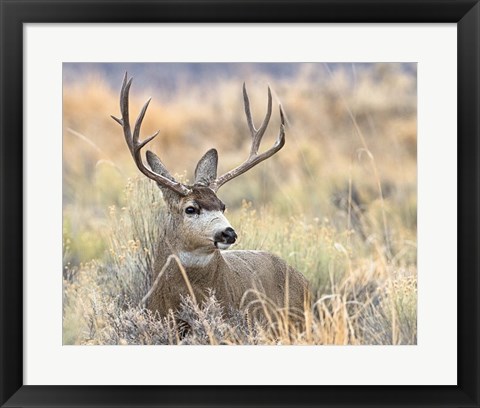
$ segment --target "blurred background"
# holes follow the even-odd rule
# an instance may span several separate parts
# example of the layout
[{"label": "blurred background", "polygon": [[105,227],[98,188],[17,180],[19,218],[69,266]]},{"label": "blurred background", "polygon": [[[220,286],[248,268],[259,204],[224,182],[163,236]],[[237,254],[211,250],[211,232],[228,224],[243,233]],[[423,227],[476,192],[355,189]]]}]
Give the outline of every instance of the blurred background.
[{"label": "blurred background", "polygon": [[[128,184],[140,176],[127,149],[120,126],[111,119],[110,115],[120,116],[119,95],[125,71],[134,78],[130,93],[130,119],[132,123],[145,101],[152,97],[142,128],[142,139],[160,129],[160,135],[148,146],[160,156],[172,174],[185,182],[191,181],[197,160],[209,149],[215,147],[219,153],[219,175],[231,169],[247,158],[250,146],[250,138],[243,106],[242,85],[246,82],[254,121],[259,126],[266,112],[267,86],[271,86],[274,110],[260,150],[269,149],[278,135],[280,121],[277,104],[282,104],[286,117],[286,145],[276,155],[223,186],[218,195],[227,205],[229,218],[234,228],[240,231],[237,248],[264,249],[278,253],[307,275],[319,293],[332,292],[337,283],[358,272],[364,285],[389,279],[394,282],[405,277],[415,280],[412,319],[416,320],[416,174],[417,102],[416,63],[191,63],[186,64],[168,63],[65,63],[63,68],[63,174],[64,267],[80,269],[90,262],[106,262],[110,250],[111,211],[128,207]],[[416,335],[409,334],[408,342],[416,341]]]}]

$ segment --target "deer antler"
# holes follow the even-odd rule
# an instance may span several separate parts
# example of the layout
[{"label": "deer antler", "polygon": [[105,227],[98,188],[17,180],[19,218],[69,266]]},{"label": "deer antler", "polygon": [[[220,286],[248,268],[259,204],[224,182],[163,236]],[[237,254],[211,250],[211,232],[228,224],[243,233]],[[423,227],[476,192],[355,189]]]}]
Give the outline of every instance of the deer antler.
[{"label": "deer antler", "polygon": [[139,139],[142,122],[151,99],[148,99],[141,110],[136,120],[133,133],[132,135],[129,119],[129,92],[133,77],[127,81],[127,73],[125,73],[120,96],[120,108],[122,116],[121,119],[111,116],[114,120],[122,126],[125,139],[134,160],[139,170],[146,176],[159,184],[172,190],[183,196],[187,195],[190,191],[185,186],[151,170],[143,164],[141,149],[158,135],[159,131],[156,132],[143,141]]},{"label": "deer antler", "polygon": [[284,114],[281,104],[279,106],[281,121],[279,134],[273,146],[268,150],[258,155],[258,150],[262,139],[268,125],[271,116],[272,106],[272,98],[270,88],[268,86],[268,102],[266,115],[259,129],[257,130],[254,125],[250,109],[250,105],[245,83],[243,85],[243,92],[245,111],[249,128],[252,136],[252,143],[249,158],[240,165],[218,178],[210,184],[210,188],[215,192],[225,183],[244,173],[259,163],[270,157],[280,150],[285,145],[285,121]]}]

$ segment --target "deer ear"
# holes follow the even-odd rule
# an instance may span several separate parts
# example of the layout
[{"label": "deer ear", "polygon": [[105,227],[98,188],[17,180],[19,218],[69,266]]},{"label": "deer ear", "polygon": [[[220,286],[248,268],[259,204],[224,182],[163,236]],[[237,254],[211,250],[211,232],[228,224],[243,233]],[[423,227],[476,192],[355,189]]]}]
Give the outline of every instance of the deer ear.
[{"label": "deer ear", "polygon": [[175,181],[173,177],[168,171],[157,155],[152,152],[148,150],[146,154],[147,161],[151,169],[152,170],[156,173],[161,175],[173,181]]},{"label": "deer ear", "polygon": [[217,175],[218,155],[216,149],[209,149],[199,161],[196,167],[195,172],[195,184],[207,186],[216,179]]},{"label": "deer ear", "polygon": [[[176,181],[173,177],[168,171],[165,166],[157,155],[152,152],[147,150],[146,155],[147,161],[152,171],[165,177],[173,181]],[[177,202],[178,198],[180,197],[179,193],[171,189],[170,189],[159,183],[156,184],[160,189],[164,198],[166,203],[169,204]]]}]

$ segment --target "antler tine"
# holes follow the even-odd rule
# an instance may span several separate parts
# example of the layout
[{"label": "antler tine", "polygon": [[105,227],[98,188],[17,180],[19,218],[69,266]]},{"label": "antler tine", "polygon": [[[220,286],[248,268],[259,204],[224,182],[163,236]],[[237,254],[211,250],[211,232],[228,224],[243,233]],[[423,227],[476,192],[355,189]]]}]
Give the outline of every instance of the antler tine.
[{"label": "antler tine", "polygon": [[249,128],[251,133],[252,139],[251,154],[255,154],[257,153],[262,139],[269,122],[271,116],[272,108],[272,99],[270,87],[268,87],[268,95],[267,112],[263,121],[259,129],[257,130],[254,125],[251,113],[249,99],[248,94],[246,89],[246,85],[244,82],[243,87],[243,91],[245,111]]},{"label": "antler tine", "polygon": [[125,139],[131,154],[139,170],[146,176],[159,184],[172,190],[184,196],[189,192],[188,188],[181,184],[151,170],[144,165],[141,153],[141,149],[158,135],[159,131],[148,137],[144,140],[140,142],[140,132],[141,126],[151,99],[148,99],[142,108],[135,122],[134,131],[132,135],[129,117],[129,92],[133,78],[127,79],[127,72],[125,74],[120,94],[120,108],[122,116],[121,119],[111,116],[114,120],[122,126]]},{"label": "antler tine", "polygon": [[[122,118],[120,119],[112,115],[110,115],[112,119],[113,119],[123,127],[124,123],[123,121],[124,117],[123,107],[122,102],[124,99],[124,92],[127,81],[127,73],[125,73],[124,78],[122,84],[120,95],[120,110],[122,114]],[[128,120],[128,108],[126,114],[127,122]],[[128,102],[127,104],[127,109],[128,107]]]},{"label": "antler tine", "polygon": [[121,91],[120,108],[121,110],[124,133],[125,138],[128,145],[131,151],[133,150],[133,143],[130,125],[129,116],[129,91],[132,83],[133,77],[127,80],[127,73],[125,73],[124,81],[123,82]]},{"label": "antler tine", "polygon": [[[140,130],[144,117],[150,103],[151,99],[150,97],[145,103],[142,108],[136,120],[134,128],[133,139],[134,145],[138,145],[139,142]],[[158,134],[158,131],[155,133]]]},{"label": "antler tine", "polygon": [[259,129],[255,129],[252,118],[248,96],[245,85],[244,83],[243,90],[245,111],[249,128],[252,135],[252,144],[249,156],[246,161],[234,169],[226,173],[210,184],[210,188],[216,192],[222,185],[234,178],[244,173],[256,165],[277,153],[285,144],[285,116],[281,104],[279,107],[281,121],[279,133],[273,146],[268,150],[258,155],[258,150],[263,136],[268,125],[271,115],[272,101],[270,88],[268,86],[268,100],[267,113]]}]

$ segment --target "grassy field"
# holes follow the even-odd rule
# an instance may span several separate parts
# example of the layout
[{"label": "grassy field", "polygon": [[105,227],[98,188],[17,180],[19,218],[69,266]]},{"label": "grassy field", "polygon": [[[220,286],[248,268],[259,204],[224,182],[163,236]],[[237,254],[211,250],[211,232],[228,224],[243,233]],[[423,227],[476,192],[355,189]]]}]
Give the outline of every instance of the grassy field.
[{"label": "grassy field", "polygon": [[[173,318],[159,319],[139,304],[151,284],[149,273],[155,254],[155,243],[165,210],[160,192],[154,184],[140,176],[126,147],[120,127],[109,116],[119,114],[118,102],[122,76],[112,78],[102,74],[86,75],[64,82],[63,115],[64,148],[63,215],[64,224],[63,315],[63,344],[417,344],[416,193],[416,67],[393,64],[340,65],[303,64],[290,75],[279,76],[244,65],[241,75],[226,75],[195,82],[179,76],[173,88],[138,86],[135,71],[130,100],[131,116],[135,116],[149,95],[153,97],[142,128],[143,136],[161,130],[151,147],[162,159],[172,173],[185,181],[191,179],[196,162],[206,150],[215,146],[219,152],[219,174],[229,170],[247,157],[251,142],[243,110],[242,81],[247,81],[254,119],[259,122],[265,113],[267,83],[271,86],[275,105],[281,102],[287,115],[286,145],[277,155],[221,188],[218,195],[228,205],[226,215],[240,237],[236,249],[264,249],[279,255],[308,277],[314,292],[314,304],[306,310],[306,330],[296,331],[281,325],[271,328],[253,322],[239,312],[226,314],[213,295],[199,306],[186,297],[180,314],[195,330],[179,339]],[[274,142],[279,126],[279,113],[275,109],[262,145],[265,150]]]}]

